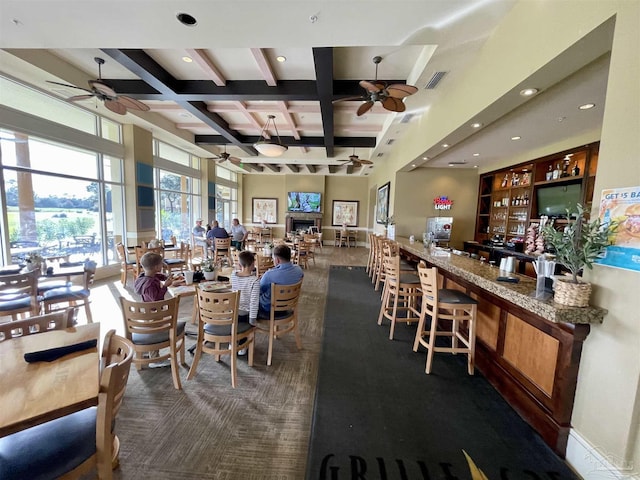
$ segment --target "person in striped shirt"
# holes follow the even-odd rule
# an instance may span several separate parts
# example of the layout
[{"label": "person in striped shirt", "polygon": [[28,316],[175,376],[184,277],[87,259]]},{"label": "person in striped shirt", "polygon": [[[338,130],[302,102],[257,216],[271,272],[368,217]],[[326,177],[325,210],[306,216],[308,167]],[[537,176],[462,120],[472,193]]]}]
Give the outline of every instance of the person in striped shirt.
[{"label": "person in striped shirt", "polygon": [[255,273],[255,258],[253,253],[248,251],[243,251],[238,254],[238,259],[241,270],[232,272],[231,279],[232,290],[236,290],[240,291],[239,311],[239,321],[248,321],[250,324],[255,325],[258,312],[260,288],[259,280]]}]

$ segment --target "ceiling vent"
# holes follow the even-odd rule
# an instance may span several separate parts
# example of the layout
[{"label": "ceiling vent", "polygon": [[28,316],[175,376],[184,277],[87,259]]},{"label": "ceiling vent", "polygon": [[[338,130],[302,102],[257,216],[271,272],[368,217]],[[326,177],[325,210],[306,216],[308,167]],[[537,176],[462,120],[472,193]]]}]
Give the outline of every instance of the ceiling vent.
[{"label": "ceiling vent", "polygon": [[385,154],[382,152],[380,153],[379,154],[378,152],[377,157],[381,157]]},{"label": "ceiling vent", "polygon": [[389,139],[386,143],[386,145],[392,145],[395,141],[395,139]]},{"label": "ceiling vent", "polygon": [[466,165],[466,161],[451,161],[453,162],[449,162],[449,165]]},{"label": "ceiling vent", "polygon": [[401,120],[400,123],[403,124],[409,123],[415,115],[416,114],[410,113],[409,114],[405,114]]},{"label": "ceiling vent", "polygon": [[425,89],[435,89],[436,87],[442,79],[446,74],[448,72],[441,71],[434,73],[434,74],[428,82],[425,87]]}]

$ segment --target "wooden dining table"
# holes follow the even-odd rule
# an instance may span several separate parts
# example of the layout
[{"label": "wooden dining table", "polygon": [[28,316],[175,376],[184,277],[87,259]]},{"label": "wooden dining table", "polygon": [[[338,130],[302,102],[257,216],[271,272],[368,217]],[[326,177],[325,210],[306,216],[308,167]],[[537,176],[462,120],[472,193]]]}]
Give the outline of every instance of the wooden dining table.
[{"label": "wooden dining table", "polygon": [[[219,281],[205,281],[198,283],[193,283],[189,285],[169,286],[167,289],[172,296],[185,297],[194,297],[199,289],[210,291],[221,291],[228,290],[231,284],[227,281]],[[195,299],[194,300],[191,323],[196,325],[198,314],[197,303]]]},{"label": "wooden dining table", "polygon": [[24,354],[100,338],[100,323],[94,323],[61,330],[49,331],[15,338],[0,342],[0,437],[8,435],[64,416],[98,404],[100,354],[98,347],[67,355],[51,362],[39,362],[29,363],[25,361]]}]

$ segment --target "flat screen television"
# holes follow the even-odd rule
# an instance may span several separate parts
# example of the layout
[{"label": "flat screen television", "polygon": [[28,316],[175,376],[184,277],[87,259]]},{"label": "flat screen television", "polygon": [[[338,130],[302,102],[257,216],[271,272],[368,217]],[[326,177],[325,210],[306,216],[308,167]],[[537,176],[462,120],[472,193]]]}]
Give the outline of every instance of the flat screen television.
[{"label": "flat screen television", "polygon": [[537,189],[537,200],[538,216],[545,215],[551,217],[566,217],[568,209],[573,212],[576,210],[576,206],[581,200],[581,184],[571,184],[569,185],[558,185],[541,187]]},{"label": "flat screen television", "polygon": [[288,192],[288,211],[293,212],[316,213],[321,213],[321,193],[313,192]]}]

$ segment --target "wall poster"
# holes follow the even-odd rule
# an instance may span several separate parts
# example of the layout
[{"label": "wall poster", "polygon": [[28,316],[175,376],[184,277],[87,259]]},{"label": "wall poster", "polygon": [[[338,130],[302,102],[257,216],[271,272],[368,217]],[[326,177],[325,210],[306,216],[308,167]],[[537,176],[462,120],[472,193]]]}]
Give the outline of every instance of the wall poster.
[{"label": "wall poster", "polygon": [[610,246],[606,250],[605,255],[597,261],[598,264],[633,270],[640,271],[640,186],[635,187],[604,189],[602,192],[599,213],[599,218],[604,224],[612,220],[618,221],[619,225]]}]

